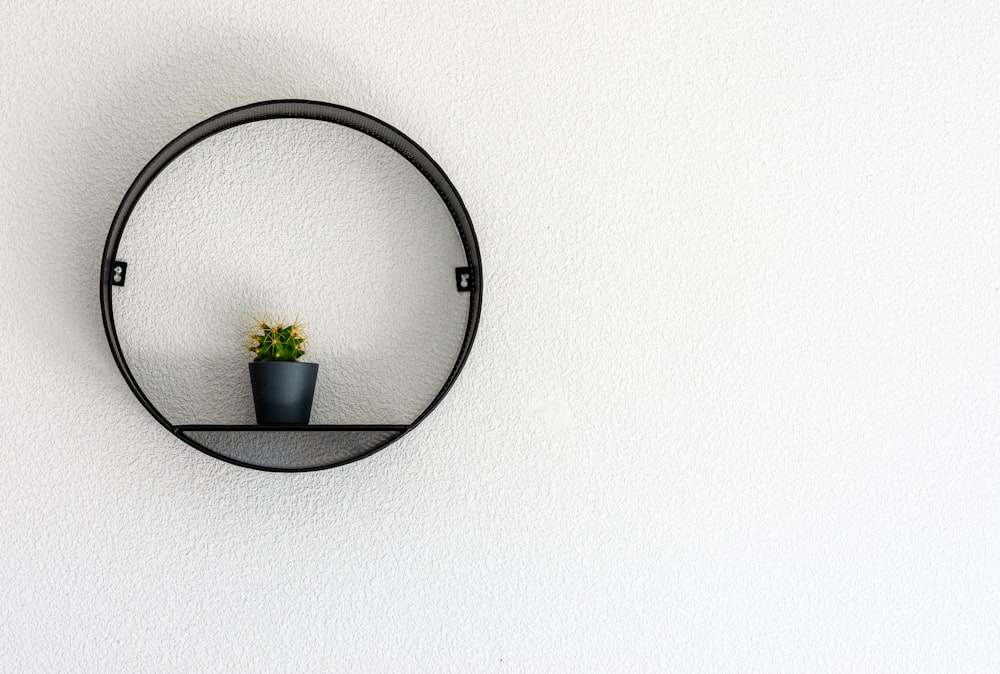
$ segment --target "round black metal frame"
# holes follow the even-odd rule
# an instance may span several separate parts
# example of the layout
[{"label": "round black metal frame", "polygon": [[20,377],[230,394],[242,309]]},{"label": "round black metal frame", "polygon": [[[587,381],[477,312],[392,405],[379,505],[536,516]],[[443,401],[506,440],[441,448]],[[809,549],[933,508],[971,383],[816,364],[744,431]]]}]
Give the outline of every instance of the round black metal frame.
[{"label": "round black metal frame", "polygon": [[[296,472],[331,468],[364,458],[384,448],[415,427],[433,411],[450,389],[465,364],[477,331],[482,301],[482,278],[480,253],[470,217],[455,187],[439,165],[419,146],[403,133],[382,121],[362,112],[334,104],[302,100],[276,100],[252,104],[223,112],[197,124],[166,145],[140,172],[126,193],[115,215],[104,249],[100,280],[100,298],[104,327],[114,359],[128,386],[151,415],[174,435],[186,443],[216,458],[238,465],[267,471]],[[411,424],[394,426],[316,425],[291,427],[174,425],[160,413],[139,386],[124,357],[115,327],[112,288],[124,284],[125,263],[116,261],[118,246],[133,209],[149,185],[166,166],[188,149],[209,136],[246,123],[280,118],[300,118],[330,122],[359,131],[386,145],[405,158],[424,175],[443,201],[456,225],[465,252],[468,268],[456,271],[459,289],[471,295],[464,339],[453,367],[443,386],[425,410]],[[369,431],[378,439],[377,443],[348,458],[320,465],[288,467],[259,465],[221,454],[191,437],[188,433],[202,431],[249,431],[323,431],[353,433]]]}]

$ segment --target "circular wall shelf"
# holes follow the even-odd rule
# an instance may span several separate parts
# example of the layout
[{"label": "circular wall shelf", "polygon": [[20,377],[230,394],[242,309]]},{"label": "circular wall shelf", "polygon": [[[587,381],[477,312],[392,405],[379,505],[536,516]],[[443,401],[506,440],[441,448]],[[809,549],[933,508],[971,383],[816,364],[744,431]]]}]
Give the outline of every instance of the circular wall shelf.
[{"label": "circular wall shelf", "polygon": [[[329,468],[369,456],[416,427],[442,401],[463,367],[475,337],[482,301],[481,259],[471,219],[451,181],[429,155],[403,133],[370,115],[334,104],[283,99],[254,104],[221,113],[192,127],[167,145],[141,171],[124,196],[111,225],[102,260],[100,295],[103,320],[112,354],[127,384],[148,412],[173,435],[209,455],[239,465],[271,471],[299,471]],[[311,336],[307,359],[321,364],[311,424],[266,426],[253,423],[244,339],[255,317],[272,312],[301,314]]]}]

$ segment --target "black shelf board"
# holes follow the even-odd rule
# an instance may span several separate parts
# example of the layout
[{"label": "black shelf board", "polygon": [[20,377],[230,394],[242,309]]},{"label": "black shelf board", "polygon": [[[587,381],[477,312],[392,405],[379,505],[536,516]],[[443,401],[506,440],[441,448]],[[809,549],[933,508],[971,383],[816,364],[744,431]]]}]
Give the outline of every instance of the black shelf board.
[{"label": "black shelf board", "polygon": [[306,425],[298,424],[264,425],[180,425],[172,427],[175,432],[201,431],[316,431],[405,431],[409,429],[410,425],[384,425],[380,424],[370,425],[344,425],[310,424]]}]

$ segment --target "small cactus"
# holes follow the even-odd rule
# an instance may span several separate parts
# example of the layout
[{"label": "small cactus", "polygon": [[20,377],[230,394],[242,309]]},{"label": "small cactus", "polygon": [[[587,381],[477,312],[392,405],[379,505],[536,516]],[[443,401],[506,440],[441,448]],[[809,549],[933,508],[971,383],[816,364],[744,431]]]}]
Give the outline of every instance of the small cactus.
[{"label": "small cactus", "polygon": [[306,353],[303,349],[305,339],[302,334],[302,326],[296,321],[288,325],[272,324],[262,321],[252,330],[249,351],[255,354],[254,362],[287,361],[296,361]]}]

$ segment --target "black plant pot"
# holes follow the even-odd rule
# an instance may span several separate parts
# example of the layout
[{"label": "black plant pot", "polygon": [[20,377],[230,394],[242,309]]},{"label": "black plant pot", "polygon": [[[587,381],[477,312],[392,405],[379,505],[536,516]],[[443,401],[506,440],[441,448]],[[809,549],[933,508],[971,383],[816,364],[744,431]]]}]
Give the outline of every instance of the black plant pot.
[{"label": "black plant pot", "polygon": [[310,416],[319,364],[288,361],[249,362],[250,376],[257,422],[262,425],[269,424],[308,424]]}]

